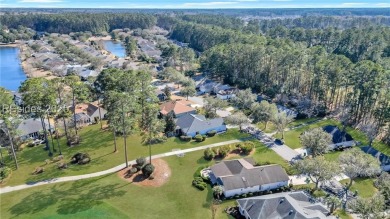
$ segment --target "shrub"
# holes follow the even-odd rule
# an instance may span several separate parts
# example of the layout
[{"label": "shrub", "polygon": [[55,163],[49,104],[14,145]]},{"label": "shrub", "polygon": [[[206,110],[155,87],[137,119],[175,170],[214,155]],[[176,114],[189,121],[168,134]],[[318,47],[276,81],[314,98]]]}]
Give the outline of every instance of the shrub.
[{"label": "shrub", "polygon": [[226,146],[221,146],[219,149],[219,155],[223,158],[227,156],[229,154],[230,150],[231,150],[229,145],[224,145]]},{"label": "shrub", "polygon": [[218,148],[217,147],[213,147],[212,150],[215,155],[215,156],[219,154]]},{"label": "shrub", "polygon": [[133,167],[129,170],[128,171],[129,174],[134,174],[138,172],[139,170],[137,168]]},{"label": "shrub", "polygon": [[151,164],[146,164],[142,169],[143,176],[144,175],[148,177],[154,172],[155,167]]},{"label": "shrub", "polygon": [[202,142],[203,138],[202,135],[198,134],[194,137],[194,140],[197,142]]},{"label": "shrub", "polygon": [[81,153],[79,152],[72,156],[71,161],[71,163],[77,164],[76,163],[81,165],[89,163],[91,159],[89,155],[86,153]]},{"label": "shrub", "polygon": [[37,167],[33,173],[31,174],[40,174],[44,172],[44,168],[42,167]]},{"label": "shrub", "polygon": [[9,176],[12,170],[10,168],[6,167],[2,167],[1,169],[0,167],[0,182],[1,182]]},{"label": "shrub", "polygon": [[188,142],[191,141],[192,137],[191,139],[191,136],[186,136],[182,135],[184,136],[180,136],[180,140]]},{"label": "shrub", "polygon": [[136,163],[138,167],[139,165],[140,169],[145,165],[146,161],[145,157],[140,157],[136,159]]},{"label": "shrub", "polygon": [[203,180],[201,177],[195,177],[193,181],[192,180],[192,185],[202,191],[207,187],[207,185]]},{"label": "shrub", "polygon": [[202,141],[205,141],[207,137],[206,135],[202,135]]},{"label": "shrub", "polygon": [[251,142],[245,142],[243,145],[242,143],[240,147],[242,152],[242,153],[247,155],[248,154],[253,150],[254,146],[255,145]]},{"label": "shrub", "polygon": [[204,159],[207,160],[212,160],[214,158],[215,154],[210,148],[207,148],[204,152]]},{"label": "shrub", "polygon": [[57,164],[58,168],[59,169],[67,169],[68,165],[67,167],[67,163],[63,162],[60,162]]},{"label": "shrub", "polygon": [[216,135],[217,131],[216,130],[212,130],[208,132],[207,131],[207,136],[210,137],[212,137]]}]

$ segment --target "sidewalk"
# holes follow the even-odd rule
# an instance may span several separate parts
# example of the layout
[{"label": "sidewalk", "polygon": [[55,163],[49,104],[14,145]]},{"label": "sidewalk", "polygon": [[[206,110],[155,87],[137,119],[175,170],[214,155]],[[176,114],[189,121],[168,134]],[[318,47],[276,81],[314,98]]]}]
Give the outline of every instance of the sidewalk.
[{"label": "sidewalk", "polygon": [[[125,163],[124,163],[110,169],[98,172],[88,174],[72,176],[64,177],[49,179],[37,182],[26,184],[15,186],[9,186],[0,188],[0,194],[8,193],[11,192],[21,190],[38,186],[43,185],[52,184],[62,182],[76,181],[78,180],[91,178],[117,172],[121,170],[126,167]],[[237,140],[233,140],[222,142],[197,147],[181,150],[174,151],[156,155],[153,155],[152,158],[153,159],[166,157],[174,155],[183,154],[195,151],[203,150],[207,148],[217,147],[220,146],[241,142],[242,140],[235,139]],[[135,160],[128,161],[129,165],[135,164]]]}]

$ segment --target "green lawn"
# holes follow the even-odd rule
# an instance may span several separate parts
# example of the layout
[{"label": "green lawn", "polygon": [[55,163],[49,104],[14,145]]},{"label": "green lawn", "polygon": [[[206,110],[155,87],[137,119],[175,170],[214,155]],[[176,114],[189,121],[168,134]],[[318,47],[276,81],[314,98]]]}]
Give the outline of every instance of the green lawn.
[{"label": "green lawn", "polygon": [[289,128],[291,128],[301,125],[305,123],[314,121],[320,119],[315,117],[313,118],[299,119],[295,120],[288,125]]},{"label": "green lawn", "polygon": [[[88,152],[92,159],[90,164],[82,166],[78,165],[70,165],[68,169],[64,170],[58,170],[56,162],[45,165],[45,160],[48,159],[47,151],[43,150],[43,145],[32,148],[26,148],[17,154],[20,167],[12,172],[12,176],[6,183],[0,186],[15,185],[47,179],[64,176],[85,174],[105,170],[111,168],[124,162],[124,147],[123,138],[119,137],[117,141],[119,151],[116,153],[112,153],[114,148],[113,137],[111,132],[100,130],[100,125],[94,125],[83,128],[80,132],[82,140],[82,144],[72,147],[65,146],[65,138],[61,139],[61,146],[66,163],[76,152]],[[235,139],[247,137],[247,134],[243,134],[235,129],[231,129],[227,133],[208,138],[203,142],[183,142],[176,138],[170,138],[162,144],[153,145],[152,150],[153,154],[168,152],[175,148],[183,149]],[[140,156],[148,156],[148,147],[143,145],[142,146],[140,134],[137,134],[127,137],[128,149],[128,155],[129,161]],[[30,174],[39,166],[46,168],[44,173],[37,175]],[[12,160],[6,155],[6,161],[12,167],[14,167]]]},{"label": "green lawn", "polygon": [[[164,158],[168,163],[172,171],[172,175],[168,182],[159,188],[145,187],[134,185],[119,178],[116,173],[96,178],[71,182],[42,186],[20,191],[0,195],[0,200],[8,200],[0,205],[0,218],[106,218],[141,218],[145,219],[152,218],[211,218],[212,196],[211,187],[204,191],[200,191],[191,186],[191,182],[196,171],[202,166],[210,166],[216,162],[203,160],[203,150],[185,154],[182,158],[175,156]],[[256,152],[253,156],[256,161],[274,161],[278,163],[284,163],[274,152],[259,144],[256,147]],[[216,219],[229,218],[223,211],[226,207],[235,205],[234,199],[216,206]]]},{"label": "green lawn", "polygon": [[261,130],[266,133],[271,133],[275,132],[277,128],[275,124],[271,122],[268,122],[266,130],[265,128],[265,124],[264,122],[260,122],[255,125]]},{"label": "green lawn", "polygon": [[[287,145],[293,149],[301,148],[302,147],[300,141],[299,136],[300,138],[301,133],[305,132],[306,130],[310,130],[315,128],[322,127],[328,125],[339,125],[339,121],[338,123],[336,120],[328,119],[330,120],[324,120],[305,126],[292,130],[288,131],[284,133],[284,140],[286,145]],[[281,133],[279,133],[274,136],[276,138],[280,138],[282,137]]]},{"label": "green lawn", "polygon": [[[374,179],[370,178],[360,178],[355,180],[354,180],[353,184],[350,189],[350,191],[355,192],[353,191],[358,191],[358,195],[364,198],[368,198],[373,196],[377,191],[377,190],[374,185]],[[344,184],[347,183],[349,183],[349,181],[347,178],[346,180],[339,181]]]}]

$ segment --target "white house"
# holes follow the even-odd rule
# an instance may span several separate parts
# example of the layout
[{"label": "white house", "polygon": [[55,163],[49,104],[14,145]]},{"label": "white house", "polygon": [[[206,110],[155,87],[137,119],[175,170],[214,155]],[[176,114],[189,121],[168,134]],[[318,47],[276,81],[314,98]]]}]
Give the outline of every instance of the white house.
[{"label": "white house", "polygon": [[235,97],[235,96],[237,89],[233,88],[229,88],[231,89],[223,90],[218,91],[217,96],[217,98],[224,100],[228,100],[234,97]]},{"label": "white house", "polygon": [[288,186],[289,178],[284,169],[279,165],[254,166],[256,162],[251,158],[244,158],[242,159],[225,161],[218,163],[211,167],[211,171],[209,175],[212,183],[220,185],[223,187],[225,197],[232,197],[232,196],[261,191],[270,191],[284,186]]}]

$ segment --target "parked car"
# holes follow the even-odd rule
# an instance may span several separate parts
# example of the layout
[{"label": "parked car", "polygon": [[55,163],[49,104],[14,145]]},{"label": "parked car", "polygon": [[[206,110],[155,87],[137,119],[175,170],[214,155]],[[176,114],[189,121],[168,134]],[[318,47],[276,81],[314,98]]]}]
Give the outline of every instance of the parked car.
[{"label": "parked car", "polygon": [[284,143],[284,141],[280,139],[276,139],[274,140],[275,144],[279,145],[283,145]]}]

